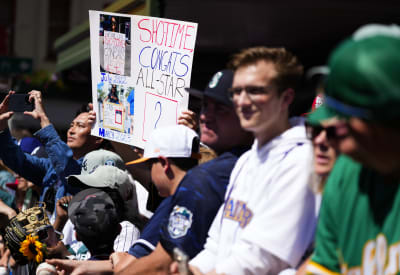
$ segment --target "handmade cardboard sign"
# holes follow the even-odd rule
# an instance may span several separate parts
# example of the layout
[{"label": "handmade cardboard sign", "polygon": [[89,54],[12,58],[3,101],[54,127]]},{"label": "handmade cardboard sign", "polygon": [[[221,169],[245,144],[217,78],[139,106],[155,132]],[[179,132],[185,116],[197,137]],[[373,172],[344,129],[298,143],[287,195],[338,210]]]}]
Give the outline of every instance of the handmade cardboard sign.
[{"label": "handmade cardboard sign", "polygon": [[190,86],[190,80],[197,29],[196,23],[144,16],[110,13],[99,11],[89,11],[90,25],[91,58],[92,80],[92,91],[93,105],[96,112],[96,123],[92,130],[93,135],[143,148],[148,137],[155,128],[177,123],[180,113],[187,109],[189,96],[185,89]]}]

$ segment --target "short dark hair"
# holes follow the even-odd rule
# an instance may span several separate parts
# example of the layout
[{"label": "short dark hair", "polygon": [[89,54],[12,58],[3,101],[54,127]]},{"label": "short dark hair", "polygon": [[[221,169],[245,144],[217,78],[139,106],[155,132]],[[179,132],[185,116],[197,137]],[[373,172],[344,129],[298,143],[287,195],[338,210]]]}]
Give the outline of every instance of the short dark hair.
[{"label": "short dark hair", "polygon": [[195,166],[198,165],[198,159],[190,158],[168,158],[168,160],[169,160],[180,169],[184,171],[187,171],[191,169]]},{"label": "short dark hair", "polygon": [[278,88],[278,92],[282,92],[289,88],[296,89],[300,85],[304,69],[298,58],[293,54],[284,48],[270,48],[262,46],[257,46],[259,47],[246,48],[233,56],[228,66],[235,71],[240,68],[255,64],[261,61],[269,62],[275,65],[278,76],[273,80]]},{"label": "short dark hair", "polygon": [[84,104],[82,104],[76,111],[75,117],[76,117],[82,113],[87,113],[91,110],[88,103]]}]

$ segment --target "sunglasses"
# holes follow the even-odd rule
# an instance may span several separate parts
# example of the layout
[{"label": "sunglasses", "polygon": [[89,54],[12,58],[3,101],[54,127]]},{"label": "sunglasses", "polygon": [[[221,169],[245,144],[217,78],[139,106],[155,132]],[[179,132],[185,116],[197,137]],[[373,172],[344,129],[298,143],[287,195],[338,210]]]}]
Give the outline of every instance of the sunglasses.
[{"label": "sunglasses", "polygon": [[325,131],[326,132],[326,136],[328,140],[336,139],[338,137],[336,133],[336,126],[323,127],[319,125],[318,126],[307,124],[306,125],[306,131],[307,137],[308,139],[313,140],[318,136],[320,135],[322,131]]}]

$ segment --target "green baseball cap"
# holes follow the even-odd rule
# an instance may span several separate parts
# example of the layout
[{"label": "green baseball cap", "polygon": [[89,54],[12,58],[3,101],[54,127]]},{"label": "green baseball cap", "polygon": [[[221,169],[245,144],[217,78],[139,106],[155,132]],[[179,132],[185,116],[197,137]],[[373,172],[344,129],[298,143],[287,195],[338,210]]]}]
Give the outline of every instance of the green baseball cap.
[{"label": "green baseball cap", "polygon": [[399,127],[400,113],[400,28],[396,25],[387,26],[383,25],[372,24],[362,27],[354,33],[352,37],[341,43],[331,54],[328,65],[330,71],[326,80],[324,105],[308,115],[308,123],[316,124],[333,117],[357,117],[372,121],[376,121],[389,126]]}]

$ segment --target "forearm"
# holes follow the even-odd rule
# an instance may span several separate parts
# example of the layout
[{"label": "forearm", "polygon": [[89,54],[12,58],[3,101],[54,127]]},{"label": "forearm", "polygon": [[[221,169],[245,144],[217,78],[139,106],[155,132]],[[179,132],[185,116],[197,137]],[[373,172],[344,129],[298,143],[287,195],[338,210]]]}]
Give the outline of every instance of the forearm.
[{"label": "forearm", "polygon": [[0,199],[0,213],[6,214],[9,219],[10,219],[16,215],[16,214],[15,210],[10,207],[6,204]]},{"label": "forearm", "polygon": [[61,217],[58,215],[57,215],[53,225],[54,229],[58,231],[62,231],[65,225],[65,224],[67,221],[68,220],[66,216],[66,218]]},{"label": "forearm", "polygon": [[260,248],[255,245],[245,248],[241,247],[240,251],[236,249],[230,256],[217,263],[215,267],[215,272],[218,274],[229,274],[233,275],[240,274],[270,274],[268,275],[276,274],[285,269],[289,268],[289,264],[272,254],[267,251]]},{"label": "forearm", "polygon": [[156,274],[169,274],[169,267],[172,262],[172,259],[166,251],[162,248],[160,244],[158,244],[155,251],[148,256],[132,261],[124,269],[119,272],[114,273],[120,275],[132,275],[130,274],[138,275],[143,274],[141,275]]},{"label": "forearm", "polygon": [[80,173],[80,165],[73,158],[73,153],[71,149],[66,143],[62,141],[58,134],[53,125],[49,124],[47,126],[41,129],[34,134],[42,143],[45,147],[46,151],[51,162],[58,175],[63,176],[68,176],[65,172],[72,171],[78,174]]},{"label": "forearm", "polygon": [[49,163],[46,163],[46,159],[40,159],[30,155],[23,152],[19,146],[15,144],[8,129],[7,129],[2,133],[0,133],[0,158],[3,160],[4,164],[16,173],[30,181],[38,185],[41,185],[44,176],[47,170]]},{"label": "forearm", "polygon": [[44,113],[39,116],[39,117],[41,128],[44,128],[51,124],[49,119],[45,113]]}]

